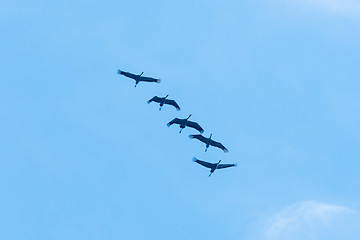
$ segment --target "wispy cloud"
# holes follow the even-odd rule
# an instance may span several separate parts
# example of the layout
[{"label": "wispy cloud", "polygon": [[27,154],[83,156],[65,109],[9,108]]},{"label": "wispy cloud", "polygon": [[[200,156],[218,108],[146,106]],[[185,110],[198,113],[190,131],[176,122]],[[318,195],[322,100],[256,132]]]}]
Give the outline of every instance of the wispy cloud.
[{"label": "wispy cloud", "polygon": [[268,239],[274,239],[281,235],[286,234],[286,235],[290,232],[297,232],[314,228],[318,229],[327,227],[334,219],[342,215],[353,214],[356,212],[348,208],[343,206],[333,205],[310,201],[306,201],[289,206],[285,208],[269,220],[267,226],[265,230],[265,234]]},{"label": "wispy cloud", "polygon": [[292,4],[301,5],[305,7],[309,7],[324,11],[331,12],[344,15],[344,14],[350,16],[357,16],[360,12],[360,1],[356,0],[282,0]]}]

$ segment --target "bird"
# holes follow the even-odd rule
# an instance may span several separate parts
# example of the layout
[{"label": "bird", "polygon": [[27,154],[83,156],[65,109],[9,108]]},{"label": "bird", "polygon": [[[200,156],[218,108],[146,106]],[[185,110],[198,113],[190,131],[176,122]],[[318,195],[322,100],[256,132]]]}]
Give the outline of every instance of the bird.
[{"label": "bird", "polygon": [[120,70],[119,69],[117,73],[125,76],[129,78],[131,78],[135,80],[135,87],[136,87],[138,83],[142,81],[145,82],[153,82],[160,83],[160,79],[153,78],[149,77],[144,77],[141,75],[145,72],[143,72],[139,75],[131,74],[133,73],[125,72]]},{"label": "bird", "polygon": [[183,119],[175,118],[166,125],[169,127],[173,124],[179,124],[180,129],[179,133],[183,132],[182,131],[186,126],[189,127],[193,128],[197,130],[201,133],[205,132],[204,131],[203,129],[198,123],[191,121],[187,120],[192,116],[191,114],[187,117],[189,118]]},{"label": "bird", "polygon": [[180,107],[179,106],[174,100],[170,100],[166,99],[169,95],[166,95],[166,96],[162,98],[157,96],[155,96],[151,99],[147,101],[148,104],[152,102],[156,102],[160,104],[160,106],[159,110],[161,110],[164,104],[171,105],[175,107],[178,111],[180,111]]},{"label": "bird", "polygon": [[228,152],[228,149],[225,147],[219,142],[217,142],[211,139],[212,135],[211,133],[209,138],[207,138],[199,134],[197,135],[189,135],[189,138],[193,139],[193,138],[197,139],[206,144],[206,146],[205,153],[210,145],[211,146],[217,147],[223,150],[225,153]]},{"label": "bird", "polygon": [[218,163],[211,163],[203,161],[200,160],[194,157],[193,156],[193,161],[203,166],[211,169],[210,171],[209,178],[213,172],[217,169],[221,169],[231,167],[235,167],[238,165],[236,164],[220,164],[221,160],[218,161]]}]

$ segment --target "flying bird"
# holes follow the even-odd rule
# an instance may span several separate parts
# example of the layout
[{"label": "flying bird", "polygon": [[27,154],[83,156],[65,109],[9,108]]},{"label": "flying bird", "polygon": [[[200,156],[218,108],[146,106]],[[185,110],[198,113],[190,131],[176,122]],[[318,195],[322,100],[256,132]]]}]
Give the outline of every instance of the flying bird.
[{"label": "flying bird", "polygon": [[211,146],[217,147],[223,150],[225,153],[228,152],[228,149],[223,146],[220,142],[217,142],[211,139],[212,135],[211,133],[209,138],[207,138],[199,134],[197,135],[189,135],[189,136],[192,140],[193,138],[197,139],[206,144],[206,146],[205,153],[210,145]]},{"label": "flying bird", "polygon": [[213,172],[217,169],[221,169],[231,167],[235,167],[238,165],[236,164],[220,164],[221,160],[220,159],[218,163],[211,163],[203,161],[200,160],[194,157],[193,160],[195,162],[203,166],[211,169],[210,171],[209,178]]},{"label": "flying bird", "polygon": [[126,72],[119,70],[118,69],[118,74],[124,75],[125,76],[129,78],[131,78],[135,80],[135,87],[136,87],[138,83],[142,81],[143,82],[153,82],[160,83],[160,79],[153,78],[149,77],[144,77],[141,75],[145,72],[143,72],[139,75],[131,74],[133,73]]},{"label": "flying bird", "polygon": [[191,121],[187,120],[193,115],[190,114],[188,118],[184,119],[175,118],[166,125],[169,127],[173,124],[178,124],[180,128],[180,129],[179,133],[183,132],[182,131],[186,126],[189,127],[193,128],[197,130],[201,133],[205,132],[204,131],[203,129],[198,123]]},{"label": "flying bird", "polygon": [[147,102],[148,104],[152,102],[156,102],[160,104],[160,106],[159,110],[161,110],[164,104],[171,105],[175,107],[179,112],[180,110],[180,108],[178,104],[173,100],[165,99],[170,95],[166,95],[166,96],[162,98],[155,96],[151,99],[148,101]]}]

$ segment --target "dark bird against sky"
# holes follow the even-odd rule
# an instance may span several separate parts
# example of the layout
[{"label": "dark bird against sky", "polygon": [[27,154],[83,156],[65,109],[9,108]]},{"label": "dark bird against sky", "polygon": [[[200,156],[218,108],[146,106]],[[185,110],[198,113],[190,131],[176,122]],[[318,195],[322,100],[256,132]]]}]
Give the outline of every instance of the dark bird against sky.
[{"label": "dark bird against sky", "polygon": [[238,165],[236,164],[220,164],[221,160],[220,159],[218,163],[211,163],[203,161],[200,160],[194,157],[193,160],[195,162],[203,166],[211,169],[210,171],[209,178],[213,172],[217,169],[221,169],[230,167],[234,167]]},{"label": "dark bird against sky", "polygon": [[160,79],[153,78],[149,77],[144,77],[142,76],[143,72],[139,75],[131,74],[133,73],[126,72],[119,70],[118,69],[118,74],[124,75],[125,76],[129,78],[131,78],[135,80],[135,87],[136,87],[138,83],[142,81],[143,82],[153,82],[160,83]]},{"label": "dark bird against sky", "polygon": [[198,123],[191,121],[187,120],[192,116],[190,114],[189,117],[185,119],[182,119],[176,118],[169,122],[167,125],[169,127],[173,124],[178,124],[180,128],[180,129],[179,133],[183,132],[182,131],[186,126],[189,127],[193,128],[197,130],[201,133],[205,132],[204,131],[203,129]]},{"label": "dark bird against sky", "polygon": [[178,104],[173,100],[171,100],[167,99],[168,95],[167,95],[163,98],[161,98],[156,96],[149,100],[147,103],[156,102],[160,104],[160,107],[159,109],[160,111],[163,106],[165,104],[174,106],[179,112],[180,110],[180,108]]},{"label": "dark bird against sky", "polygon": [[209,138],[207,138],[199,134],[197,135],[189,135],[189,136],[192,140],[193,138],[197,139],[202,142],[206,144],[206,146],[205,153],[210,145],[211,146],[217,147],[223,150],[225,153],[228,152],[228,149],[223,146],[220,142],[217,142],[211,139],[212,135],[211,133]]}]

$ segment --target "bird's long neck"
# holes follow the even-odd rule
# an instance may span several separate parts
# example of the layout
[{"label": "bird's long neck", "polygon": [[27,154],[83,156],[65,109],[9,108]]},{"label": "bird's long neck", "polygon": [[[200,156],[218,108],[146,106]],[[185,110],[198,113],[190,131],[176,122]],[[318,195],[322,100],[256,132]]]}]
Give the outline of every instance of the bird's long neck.
[{"label": "bird's long neck", "polygon": [[143,72],[138,76],[142,76],[144,72]]},{"label": "bird's long neck", "polygon": [[165,99],[170,95],[166,95],[164,99]]},{"label": "bird's long neck", "polygon": [[212,134],[211,133],[209,139],[213,138],[212,137]]},{"label": "bird's long neck", "polygon": [[216,165],[216,169],[217,169],[221,161],[220,159]]},{"label": "bird's long neck", "polygon": [[191,116],[191,114],[190,114],[186,120],[188,120]]}]

